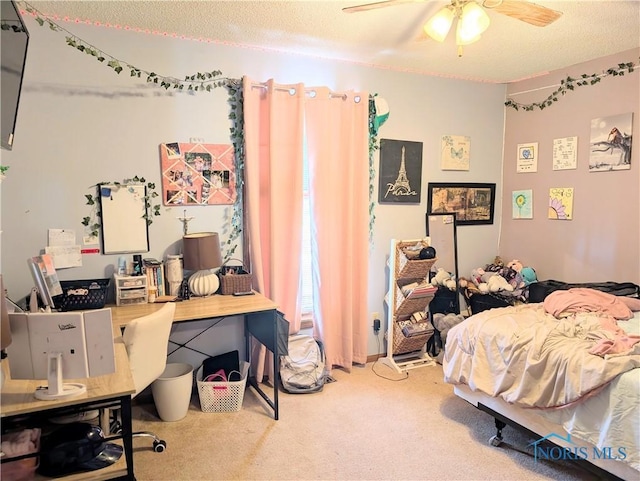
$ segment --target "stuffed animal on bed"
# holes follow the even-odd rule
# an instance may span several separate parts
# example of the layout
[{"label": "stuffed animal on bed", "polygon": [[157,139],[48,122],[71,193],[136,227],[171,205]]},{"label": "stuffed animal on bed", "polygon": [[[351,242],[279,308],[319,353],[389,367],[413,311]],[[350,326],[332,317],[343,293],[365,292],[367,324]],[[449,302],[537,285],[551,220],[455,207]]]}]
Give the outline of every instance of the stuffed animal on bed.
[{"label": "stuffed animal on bed", "polygon": [[533,283],[537,282],[537,277],[534,269],[530,267],[523,267],[521,274],[523,278],[526,287]]},{"label": "stuffed animal on bed", "polygon": [[487,283],[488,288],[490,292],[497,292],[504,291],[513,292],[514,288],[505,278],[500,275],[495,275],[490,277]]}]

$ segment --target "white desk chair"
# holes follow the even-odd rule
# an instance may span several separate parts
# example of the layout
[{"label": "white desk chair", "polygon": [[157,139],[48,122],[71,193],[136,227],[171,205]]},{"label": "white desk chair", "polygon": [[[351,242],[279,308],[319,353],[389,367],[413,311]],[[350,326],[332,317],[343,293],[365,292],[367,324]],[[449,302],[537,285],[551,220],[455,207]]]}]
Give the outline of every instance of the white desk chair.
[{"label": "white desk chair", "polygon": [[[126,326],[122,336],[127,352],[131,371],[135,387],[135,393],[131,395],[133,399],[146,388],[162,374],[166,367],[168,342],[175,312],[175,303],[166,303],[162,308],[151,314],[130,321]],[[154,439],[153,446],[155,452],[162,452],[166,447],[166,442],[150,432],[134,432],[133,437],[150,437]]]}]

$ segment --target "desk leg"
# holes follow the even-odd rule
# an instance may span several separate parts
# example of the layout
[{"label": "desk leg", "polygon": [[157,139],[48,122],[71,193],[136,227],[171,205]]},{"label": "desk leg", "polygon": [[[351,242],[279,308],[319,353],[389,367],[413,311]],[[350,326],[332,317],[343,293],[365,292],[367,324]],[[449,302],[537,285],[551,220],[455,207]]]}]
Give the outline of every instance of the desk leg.
[{"label": "desk leg", "polygon": [[269,398],[265,392],[260,388],[260,381],[254,377],[249,378],[250,385],[253,386],[260,396],[267,402],[274,412],[274,419],[278,421],[279,415],[278,395],[279,385],[279,368],[278,333],[278,319],[277,312],[275,309],[245,315],[245,330],[247,358],[250,363],[250,337],[253,336],[273,353],[274,358],[273,363],[274,373],[273,400]]},{"label": "desk leg", "polygon": [[278,401],[279,381],[280,383],[279,374],[279,367],[280,363],[278,349],[278,320],[276,311],[272,311],[273,333],[273,346],[274,380],[274,385],[273,390],[274,394],[274,419],[277,420],[279,419],[279,406]]},{"label": "desk leg", "polygon": [[127,479],[135,481],[133,459],[133,447],[132,424],[132,419],[131,396],[127,395],[120,398],[121,410],[122,436],[127,469]]}]

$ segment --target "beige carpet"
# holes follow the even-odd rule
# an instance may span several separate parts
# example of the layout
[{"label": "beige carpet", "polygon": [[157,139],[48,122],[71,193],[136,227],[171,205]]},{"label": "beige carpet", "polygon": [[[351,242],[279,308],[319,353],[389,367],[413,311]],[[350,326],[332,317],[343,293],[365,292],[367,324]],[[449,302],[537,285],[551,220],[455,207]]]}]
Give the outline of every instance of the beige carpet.
[{"label": "beige carpet", "polygon": [[[165,453],[153,453],[148,437],[134,440],[135,475],[138,481],[167,480],[510,480],[594,480],[598,478],[571,464],[558,464],[535,461],[532,456],[508,448],[491,446],[488,441],[495,434],[494,419],[453,395],[451,386],[443,383],[441,365],[412,369],[406,377],[379,363],[354,368],[350,374],[339,370],[333,372],[336,382],[327,384],[321,393],[302,395],[280,394],[280,419],[275,421],[265,403],[252,388],[246,390],[242,411],[227,413],[202,413],[196,391],[187,416],[178,422],[161,422],[148,395],[134,405],[134,430],[152,430],[168,443]],[[526,445],[533,440],[508,427],[503,432],[505,441],[526,450]]]}]

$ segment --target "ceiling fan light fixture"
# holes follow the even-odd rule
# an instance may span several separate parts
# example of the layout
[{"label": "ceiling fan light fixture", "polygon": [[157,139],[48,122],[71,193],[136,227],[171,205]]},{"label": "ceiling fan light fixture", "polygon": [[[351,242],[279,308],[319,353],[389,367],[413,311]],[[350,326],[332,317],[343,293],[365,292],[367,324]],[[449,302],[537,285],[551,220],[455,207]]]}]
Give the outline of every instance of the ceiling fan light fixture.
[{"label": "ceiling fan light fixture", "polygon": [[457,45],[468,45],[478,40],[480,36],[488,27],[490,23],[489,17],[482,7],[473,1],[464,5],[457,25],[456,40]]},{"label": "ceiling fan light fixture", "polygon": [[454,12],[451,6],[446,6],[439,11],[432,17],[427,22],[424,26],[424,32],[436,41],[443,42],[447,35],[452,25],[454,18]]}]

